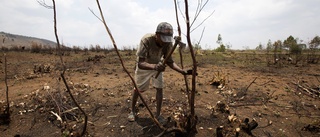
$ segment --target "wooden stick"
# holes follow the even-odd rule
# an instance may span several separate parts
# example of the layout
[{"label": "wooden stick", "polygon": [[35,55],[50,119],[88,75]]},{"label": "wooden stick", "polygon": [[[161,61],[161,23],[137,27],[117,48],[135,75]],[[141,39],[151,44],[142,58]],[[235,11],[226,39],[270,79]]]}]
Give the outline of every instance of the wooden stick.
[{"label": "wooden stick", "polygon": [[[168,60],[169,59],[176,48],[178,44],[180,41],[181,40],[175,40],[175,42],[169,53],[167,55],[163,62],[162,62],[164,66],[167,62]],[[155,77],[156,78],[159,76],[160,72],[159,70]]]},{"label": "wooden stick", "polygon": [[[176,0],[174,0],[175,8],[176,17],[177,25],[178,32],[178,36],[181,37],[181,31],[178,15],[177,8],[177,4]],[[187,77],[188,76],[184,75],[184,79],[186,88],[186,92],[188,99],[189,104],[190,106],[190,102],[189,99],[190,101],[189,87]],[[180,46],[179,48],[179,52],[180,58],[181,68],[184,69],[183,61],[182,50],[183,49],[182,45],[178,45]]]},{"label": "wooden stick", "polygon": [[53,4],[54,18],[54,29],[55,37],[57,42],[58,52],[61,62],[63,69],[61,73],[60,74],[67,89],[67,92],[70,96],[72,100],[82,113],[84,116],[84,126],[82,132],[81,131],[81,136],[85,136],[84,135],[86,131],[88,118],[86,114],[80,106],[76,101],[73,96],[67,83],[64,76],[66,69],[66,67],[63,60],[62,56],[61,49],[60,45],[57,31],[56,14],[56,7],[55,0],[52,0]]},{"label": "wooden stick", "polygon": [[245,91],[247,91],[249,87],[253,84],[258,77],[256,77],[247,87]]},{"label": "wooden stick", "polygon": [[314,94],[320,96],[320,91],[318,91],[314,89],[307,84],[305,84],[305,87],[311,91],[313,92],[311,93],[316,93]]},{"label": "wooden stick", "polygon": [[296,85],[304,91],[308,93],[310,94],[308,95],[313,95],[313,93],[306,88],[305,88],[299,84],[297,83],[291,82]]},{"label": "wooden stick", "polygon": [[5,68],[4,72],[5,74],[5,78],[6,92],[6,96],[7,106],[6,111],[7,111],[6,113],[9,117],[10,115],[10,109],[9,111],[10,107],[9,102],[8,92],[9,88],[8,90],[7,76],[7,60],[5,52],[4,54],[4,62]]},{"label": "wooden stick", "polygon": [[63,121],[62,118],[56,113],[52,111],[50,111],[50,113],[56,116],[58,121],[62,122],[61,123],[62,125]]},{"label": "wooden stick", "polygon": [[143,103],[146,107],[149,112],[149,113],[151,117],[158,127],[164,130],[164,128],[155,117],[148,106],[141,94],[138,90],[137,84],[136,83],[134,79],[130,74],[128,70],[126,68],[119,52],[115,41],[111,32],[107,25],[105,20],[104,17],[103,13],[100,6],[99,0],[96,0],[100,13],[101,17],[101,20],[106,30],[107,31],[110,38],[111,39],[116,52],[119,58],[124,71],[125,71],[130,78],[136,90],[134,91],[138,93],[138,95]]},{"label": "wooden stick", "polygon": [[187,41],[191,55],[193,64],[193,68],[192,81],[192,88],[190,98],[190,109],[191,117],[194,118],[195,116],[195,108],[194,104],[195,100],[196,86],[196,79],[197,67],[197,63],[196,59],[192,45],[190,33],[190,24],[189,13],[188,0],[185,0],[185,10],[186,18],[187,34]]}]

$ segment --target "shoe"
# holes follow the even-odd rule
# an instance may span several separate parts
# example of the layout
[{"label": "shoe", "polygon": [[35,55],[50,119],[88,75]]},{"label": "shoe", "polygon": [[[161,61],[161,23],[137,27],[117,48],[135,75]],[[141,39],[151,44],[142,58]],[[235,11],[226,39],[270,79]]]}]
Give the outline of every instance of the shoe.
[{"label": "shoe", "polygon": [[131,112],[128,116],[128,121],[130,122],[134,122],[135,120],[135,115]]}]

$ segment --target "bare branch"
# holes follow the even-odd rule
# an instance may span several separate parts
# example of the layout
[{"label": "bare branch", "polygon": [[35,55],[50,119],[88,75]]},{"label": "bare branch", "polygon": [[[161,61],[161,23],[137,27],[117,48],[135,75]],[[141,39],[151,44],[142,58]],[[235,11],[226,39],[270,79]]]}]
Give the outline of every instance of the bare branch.
[{"label": "bare branch", "polygon": [[177,24],[178,34],[181,38],[181,30],[179,20],[177,9],[177,4],[176,0],[174,0],[175,10],[176,20]]},{"label": "bare branch", "polygon": [[44,0],[41,1],[39,0],[36,1],[42,6],[48,9],[53,9],[53,6],[50,6],[46,4]]},{"label": "bare branch", "polygon": [[209,16],[205,18],[202,22],[193,29],[190,31],[193,32],[195,30],[205,22],[208,18],[212,16],[215,11],[213,11]]},{"label": "bare branch", "polygon": [[205,7],[209,0],[205,0],[207,1],[202,5],[202,0],[198,0],[198,4],[195,14],[195,16],[190,26],[191,28],[195,22],[203,9]]},{"label": "bare branch", "polygon": [[[203,10],[206,5],[208,4],[209,0],[206,0],[203,4],[203,0],[198,0],[198,3],[197,8],[195,14],[195,16],[191,24],[190,25],[190,29],[192,28],[194,29],[190,30],[190,34],[191,33],[201,26],[204,22],[212,16],[215,11],[213,11],[202,21],[195,27],[194,28],[192,27],[198,18],[200,14]],[[183,13],[182,13],[179,5],[178,3],[178,8],[180,12],[180,13],[183,17],[185,21],[186,23],[187,21],[187,20]],[[201,35],[202,35],[201,37],[202,39],[204,32],[204,28],[203,31]],[[199,44],[201,40],[199,40],[199,43],[197,44]]]},{"label": "bare branch", "polygon": [[179,10],[181,16],[183,17],[184,21],[185,22],[186,22],[186,18],[181,10],[180,5],[179,7],[180,3],[179,5],[180,2],[176,2],[177,4],[177,6]]},{"label": "bare branch", "polygon": [[[131,76],[129,72],[126,68],[124,64],[123,60],[118,50],[116,43],[110,30],[106,23],[106,21],[105,21],[103,13],[100,6],[99,0],[96,0],[100,13],[102,21],[103,24],[113,44],[115,50],[119,58],[124,71],[125,71],[130,78],[132,82],[134,85],[135,89],[139,89],[138,88],[133,77]],[[155,122],[158,127],[164,130],[164,128],[158,121],[154,116],[144,99],[141,94],[139,90],[134,91],[138,93],[138,95],[143,103],[146,107],[149,112],[149,113],[153,120]]]},{"label": "bare branch", "polygon": [[9,117],[10,115],[10,109],[9,111],[10,107],[9,102],[8,92],[9,88],[8,90],[7,76],[7,60],[5,52],[4,55],[4,63],[5,67],[4,65],[5,69],[4,67],[5,78],[6,92],[6,96],[7,106],[6,110],[8,111],[6,113]]},{"label": "bare branch", "polygon": [[85,136],[84,135],[86,131],[88,118],[85,112],[84,111],[76,101],[73,96],[67,83],[64,76],[66,70],[66,66],[65,65],[62,57],[60,44],[58,36],[56,18],[56,11],[55,0],[52,0],[53,4],[54,16],[54,30],[57,43],[58,50],[58,54],[60,58],[62,66],[63,66],[63,69],[61,73],[60,74],[67,89],[67,94],[68,92],[72,100],[82,113],[84,116],[84,126],[82,131],[81,136]]},{"label": "bare branch", "polygon": [[258,77],[256,77],[247,87],[245,91],[247,91],[249,87],[253,84]]},{"label": "bare branch", "polygon": [[62,58],[61,52],[61,48],[59,39],[57,29],[56,15],[55,0],[52,0],[53,2],[54,17],[54,31],[57,44],[58,52],[60,59],[61,62],[63,67],[63,75],[65,72],[65,66],[64,62]]},{"label": "bare branch", "polygon": [[67,89],[67,91],[69,94],[72,100],[82,113],[84,116],[85,120],[84,123],[85,121],[84,125],[81,135],[81,136],[85,136],[84,135],[86,131],[87,124],[88,118],[85,112],[84,111],[76,101],[73,96],[67,83],[63,73],[61,73],[61,76],[64,83]]},{"label": "bare branch", "polygon": [[57,117],[58,122],[59,120],[62,125],[63,121],[61,117],[56,113],[52,111],[50,111],[50,113]]},{"label": "bare branch", "polygon": [[196,80],[197,66],[196,59],[194,53],[194,52],[191,41],[190,34],[190,28],[189,15],[188,0],[185,0],[185,10],[186,18],[187,34],[187,40],[190,52],[192,57],[193,65],[192,83],[192,88],[190,98],[190,103],[191,107],[190,105],[191,116],[192,118],[195,117],[195,111],[194,104],[196,88]]},{"label": "bare branch", "polygon": [[195,22],[196,18],[199,14],[199,11],[201,6],[202,0],[198,0],[197,8],[196,9],[194,17],[195,17],[190,26],[191,28],[194,22]]},{"label": "bare branch", "polygon": [[[177,2],[178,1],[174,0],[175,8],[176,22],[177,20],[178,34],[180,38],[181,36],[181,30],[179,20],[177,9]],[[189,89],[190,91],[189,87],[188,80],[186,75],[184,75],[184,79],[186,88],[186,93],[188,98],[188,102],[190,106],[190,96]],[[183,49],[180,45],[179,49],[179,53],[180,57],[181,68],[184,69],[183,61],[182,50]]]},{"label": "bare branch", "polygon": [[88,8],[95,17],[98,18],[103,24],[103,20],[94,13],[92,9]]},{"label": "bare branch", "polygon": [[201,34],[200,38],[197,44],[199,45],[203,37],[204,31],[205,31],[205,27],[204,27]]},{"label": "bare branch", "polygon": [[156,137],[161,137],[167,134],[174,132],[184,133],[183,129],[179,128],[171,128],[167,129],[160,133],[159,135],[155,136]]},{"label": "bare branch", "polygon": [[320,79],[319,81],[318,77],[315,76],[315,77],[320,84]]}]

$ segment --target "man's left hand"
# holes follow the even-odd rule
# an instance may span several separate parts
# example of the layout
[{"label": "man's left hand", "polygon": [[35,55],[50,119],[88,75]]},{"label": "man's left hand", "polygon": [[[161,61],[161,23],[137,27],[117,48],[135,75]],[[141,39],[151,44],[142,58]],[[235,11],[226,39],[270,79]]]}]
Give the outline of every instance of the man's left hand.
[{"label": "man's left hand", "polygon": [[179,43],[181,40],[181,36],[174,36],[174,40]]},{"label": "man's left hand", "polygon": [[[185,75],[192,75],[193,71],[194,70],[190,69],[188,70],[183,70],[182,74]],[[197,72],[196,75],[198,75]]]}]

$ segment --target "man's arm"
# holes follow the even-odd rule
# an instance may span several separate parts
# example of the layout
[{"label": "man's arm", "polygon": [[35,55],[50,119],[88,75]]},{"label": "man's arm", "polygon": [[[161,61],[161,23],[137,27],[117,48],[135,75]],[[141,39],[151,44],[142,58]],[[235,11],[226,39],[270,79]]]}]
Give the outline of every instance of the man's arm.
[{"label": "man's arm", "polygon": [[145,63],[145,58],[140,58],[139,56],[138,62],[138,66],[140,69],[149,70],[154,70],[156,64],[150,64],[146,62]]},{"label": "man's arm", "polygon": [[[153,64],[152,64],[145,62],[145,58],[140,58],[139,56],[138,63],[138,67],[141,69],[147,70],[151,70],[164,71],[165,69],[165,65]],[[174,70],[184,75],[185,75],[188,73],[182,69],[174,62],[172,63],[167,63],[168,66]]]},{"label": "man's arm", "polygon": [[165,65],[163,65],[160,63],[156,64],[152,64],[145,62],[145,58],[143,58],[139,57],[138,62],[138,68],[146,70],[154,70],[159,71],[161,72],[165,70]]},{"label": "man's arm", "polygon": [[167,63],[168,66],[174,70],[184,75],[187,73],[182,69],[174,62],[171,63]]}]

